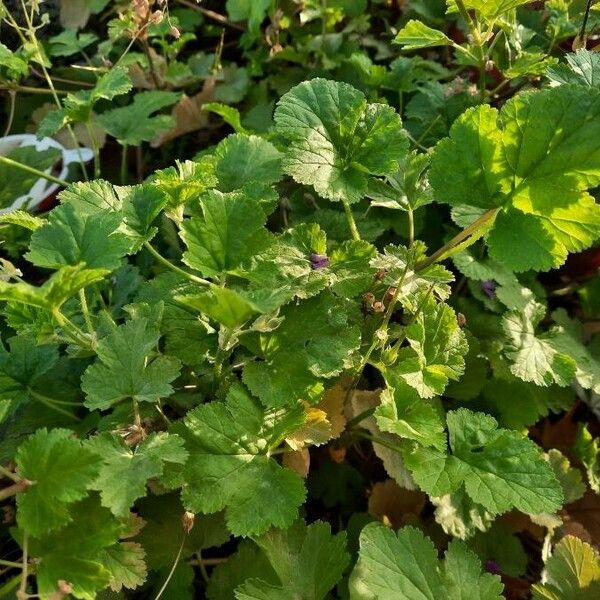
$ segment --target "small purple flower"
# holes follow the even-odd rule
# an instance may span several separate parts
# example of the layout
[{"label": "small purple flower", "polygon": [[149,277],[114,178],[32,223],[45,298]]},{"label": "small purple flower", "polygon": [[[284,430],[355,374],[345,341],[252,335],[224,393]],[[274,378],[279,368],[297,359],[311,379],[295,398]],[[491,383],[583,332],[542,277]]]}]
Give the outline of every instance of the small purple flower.
[{"label": "small purple flower", "polygon": [[498,575],[502,573],[500,567],[496,561],[492,560],[488,560],[486,563],[486,571],[490,573]]},{"label": "small purple flower", "polygon": [[325,255],[321,255],[313,253],[310,256],[311,265],[314,270],[326,268],[330,265],[330,258]]},{"label": "small purple flower", "polygon": [[496,299],[496,290],[497,284],[492,280],[491,280],[481,282],[480,286],[482,291],[491,299]]}]

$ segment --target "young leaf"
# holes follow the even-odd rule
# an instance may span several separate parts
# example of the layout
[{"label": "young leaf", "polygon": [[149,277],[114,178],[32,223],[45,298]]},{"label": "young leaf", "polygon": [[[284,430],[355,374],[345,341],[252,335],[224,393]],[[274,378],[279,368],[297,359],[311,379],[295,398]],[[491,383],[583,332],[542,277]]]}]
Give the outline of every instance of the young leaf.
[{"label": "young leaf", "polygon": [[44,428],[38,430],[19,446],[16,457],[17,471],[19,476],[32,482],[26,491],[17,496],[17,521],[19,526],[26,534],[38,537],[55,530],[71,521],[70,505],[87,495],[87,489],[98,473],[100,466],[100,457],[94,452],[88,449],[67,429],[56,429],[49,431]]},{"label": "young leaf", "polygon": [[186,447],[190,454],[190,459],[184,473],[185,482],[182,493],[183,502],[187,509],[196,512],[212,513],[225,509],[227,526],[234,535],[260,535],[272,526],[285,528],[295,520],[305,495],[303,483],[299,475],[281,467],[268,453],[280,444],[288,433],[298,428],[303,420],[302,411],[265,410],[239,383],[230,389],[226,402],[213,402],[202,405],[188,412],[184,420],[185,425],[176,430],[186,441]]},{"label": "young leaf", "polygon": [[[449,138],[439,143],[435,151],[429,175],[437,200],[453,205],[468,205],[498,212],[487,241],[492,258],[516,272],[532,269],[545,270],[562,265],[569,252],[580,251],[590,246],[600,234],[600,209],[586,190],[600,183],[600,92],[569,86],[518,95],[506,103],[500,112],[488,106],[482,106],[468,110],[453,124]],[[560,124],[567,121],[570,127],[561,129]]]},{"label": "young leaf", "polygon": [[[467,10],[473,10],[486,20],[492,21],[505,14],[511,10],[521,5],[528,3],[528,0],[463,0],[463,4]],[[448,12],[457,12],[456,0],[448,0]]]},{"label": "young leaf", "polygon": [[[352,365],[354,352],[358,349],[360,342],[360,330],[353,324],[357,319],[356,309],[338,300],[329,293],[325,292],[302,303],[284,308],[281,314],[284,318],[282,325],[272,332],[260,334],[258,340],[252,340],[251,348],[257,343],[257,354],[261,361],[250,362],[244,367],[243,380],[252,392],[268,407],[292,405],[300,399],[310,400],[318,398],[322,390],[322,380],[334,377]],[[250,340],[244,339],[243,343],[249,346]]]},{"label": "young leaf", "polygon": [[578,538],[571,536],[566,536],[556,546],[552,555],[546,562],[544,582],[533,585],[533,600],[595,600],[600,594],[600,557],[594,548]]},{"label": "young leaf", "polygon": [[468,351],[466,336],[459,326],[454,311],[447,304],[437,304],[431,299],[426,304],[414,323],[406,327],[405,335],[410,347],[401,348],[398,353],[398,358],[395,364],[388,369],[394,377],[400,378],[417,391],[422,398],[429,398],[442,394],[449,380],[457,380],[464,372],[464,357]]},{"label": "young leaf", "polygon": [[432,446],[443,451],[446,446],[446,439],[444,431],[444,423],[440,413],[434,405],[422,400],[417,392],[402,380],[397,381],[392,378],[388,377],[388,387],[381,393],[381,403],[375,411],[377,422],[381,430],[414,440],[425,446]]},{"label": "young leaf", "polygon": [[461,541],[453,541],[446,552],[445,560],[439,561],[434,544],[418,530],[412,527],[405,527],[396,533],[380,523],[370,523],[361,531],[359,559],[350,577],[350,600],[394,600],[401,598],[408,600],[437,600],[444,598],[455,600],[462,598],[465,589],[469,589],[469,598],[480,600],[502,600],[503,586],[498,576],[482,572],[480,560]]},{"label": "young leaf", "polygon": [[447,418],[451,455],[433,449],[414,446],[404,452],[406,464],[419,486],[430,495],[437,496],[453,493],[464,485],[467,493],[473,501],[481,505],[491,512],[499,514],[514,508],[527,513],[553,512],[559,509],[563,502],[562,489],[551,467],[543,458],[537,445],[517,432],[497,427],[497,422],[490,416],[465,409],[448,412]]},{"label": "young leaf", "polygon": [[443,32],[431,28],[419,21],[413,20],[409,20],[403,28],[399,32],[394,39],[393,43],[401,45],[406,50],[410,50],[431,47],[452,45],[452,40],[446,36]]},{"label": "young leaf", "polygon": [[132,89],[132,82],[125,67],[116,66],[100,77],[94,88],[67,94],[63,102],[63,108],[48,112],[40,124],[37,133],[38,137],[52,136],[67,123],[89,122],[91,118],[93,109],[99,100],[111,100],[117,96],[125,94]]},{"label": "young leaf", "polygon": [[370,264],[376,269],[384,273],[384,281],[388,286],[399,287],[397,298],[401,305],[411,311],[416,311],[424,295],[429,294],[442,300],[447,300],[450,295],[450,288],[448,284],[454,280],[452,273],[442,266],[435,264],[422,271],[417,271],[417,265],[426,258],[427,249],[424,243],[417,240],[410,248],[403,246],[388,245],[384,248],[384,252],[373,259]]},{"label": "young leaf", "polygon": [[180,97],[179,93],[163,91],[148,91],[136,93],[133,104],[123,107],[119,107],[103,113],[96,118],[97,122],[113,137],[122,145],[138,146],[145,141],[150,141],[157,135],[171,128],[174,124],[173,117],[165,115],[151,116],[157,111],[176,102]]},{"label": "young leaf", "polygon": [[349,556],[346,550],[346,533],[331,534],[329,523],[317,522],[307,526],[301,520],[285,530],[273,529],[255,540],[266,555],[279,580],[278,585],[253,577],[235,589],[236,600],[246,600],[280,598],[301,598],[305,600],[323,600],[336,583],[341,579],[343,573],[349,562]]},{"label": "young leaf", "polygon": [[87,446],[102,457],[102,464],[97,478],[89,487],[100,492],[102,505],[110,509],[115,516],[125,517],[136,500],[145,495],[147,480],[161,477],[166,466],[174,464],[184,464],[187,458],[187,453],[183,447],[183,440],[177,436],[164,433],[152,433],[133,450],[119,438],[106,432],[88,440]]},{"label": "young leaf", "polygon": [[367,192],[368,174],[381,176],[393,174],[398,168],[399,163],[408,152],[408,140],[403,130],[400,117],[391,107],[380,104],[368,104],[363,94],[348,84],[318,78],[299,84],[282,97],[277,106],[274,117],[277,133],[286,139],[288,145],[283,164],[285,171],[300,183],[313,186],[318,194],[331,200],[343,200],[351,203],[359,201]]},{"label": "young leaf", "polygon": [[97,350],[98,360],[87,368],[82,378],[82,388],[86,395],[85,403],[88,408],[106,410],[118,402],[128,399],[132,399],[138,402],[157,402],[162,398],[170,396],[173,392],[171,383],[179,374],[180,362],[173,357],[153,353],[161,335],[151,326],[144,317],[127,322],[99,341]]}]

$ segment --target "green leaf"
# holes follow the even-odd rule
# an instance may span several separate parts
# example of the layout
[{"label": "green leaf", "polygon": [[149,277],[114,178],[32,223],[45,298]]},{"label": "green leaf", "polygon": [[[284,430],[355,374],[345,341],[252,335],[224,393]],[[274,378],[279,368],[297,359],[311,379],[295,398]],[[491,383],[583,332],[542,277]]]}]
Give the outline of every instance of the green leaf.
[{"label": "green leaf", "polygon": [[325,256],[327,251],[326,235],[317,224],[302,224],[286,231],[275,239],[266,249],[247,260],[236,273],[250,282],[249,296],[265,310],[274,310],[295,297],[308,298],[323,290],[330,279],[329,269],[314,269],[311,259],[312,255]]},{"label": "green leaf", "polygon": [[31,231],[34,231],[40,227],[45,223],[45,220],[25,211],[17,210],[0,215],[0,223],[5,223],[22,227]]},{"label": "green leaf", "polygon": [[569,504],[581,498],[586,493],[586,487],[582,480],[581,473],[577,468],[571,467],[568,459],[558,450],[552,448],[547,452],[546,459],[552,467],[557,478],[561,485],[563,492],[565,504]]},{"label": "green leaf", "polygon": [[446,441],[443,418],[434,405],[422,400],[417,392],[402,380],[396,381],[392,378],[387,381],[388,387],[381,393],[381,404],[375,409],[375,415],[380,429],[408,439],[414,440],[425,446],[432,446],[443,451],[446,446]]},{"label": "green leaf", "polygon": [[26,258],[36,266],[56,269],[66,265],[74,266],[83,263],[88,267],[93,269],[98,268],[114,270],[120,266],[121,260],[130,248],[130,241],[117,230],[121,224],[122,218],[118,213],[108,212],[85,215],[79,213],[73,205],[66,203],[56,208],[49,215],[47,223],[34,231]]},{"label": "green leaf", "polygon": [[156,478],[160,479],[166,466],[174,464],[184,464],[187,458],[187,453],[183,447],[183,440],[177,436],[164,433],[152,433],[133,449],[126,445],[121,438],[109,433],[103,433],[89,440],[87,446],[102,458],[102,465],[97,478],[89,487],[100,492],[102,505],[110,509],[116,516],[125,517],[136,500],[146,495],[146,485],[148,480]]},{"label": "green leaf", "polygon": [[593,437],[586,426],[580,423],[573,448],[574,453],[585,466],[588,482],[591,488],[596,494],[600,494],[600,439]]},{"label": "green leaf", "polygon": [[387,245],[384,249],[384,253],[377,256],[371,262],[371,266],[385,274],[383,280],[388,286],[399,287],[397,298],[401,305],[411,311],[416,311],[425,294],[430,294],[442,300],[447,300],[450,295],[450,288],[448,284],[454,280],[452,273],[442,266],[435,264],[424,270],[417,270],[417,265],[427,257],[427,249],[423,241],[417,241],[409,248],[403,246]]},{"label": "green leaf", "polygon": [[418,530],[412,527],[404,527],[396,533],[380,523],[370,523],[361,531],[359,559],[350,577],[350,600],[438,600],[443,597],[452,600],[461,600],[464,591],[468,589],[468,597],[477,600],[501,600],[503,587],[499,577],[481,571],[479,559],[460,541],[453,541],[449,546],[443,561],[439,561],[434,544]]},{"label": "green leaf", "polygon": [[285,320],[276,330],[258,335],[258,340],[245,338],[241,341],[256,352],[260,361],[250,362],[244,367],[243,380],[252,392],[268,407],[292,405],[299,399],[309,400],[318,398],[323,390],[323,380],[336,376],[353,364],[353,356],[360,344],[360,330],[354,323],[358,320],[357,309],[325,292],[300,304],[287,306],[280,314]]},{"label": "green leaf", "polygon": [[117,66],[112,68],[98,79],[94,88],[67,94],[63,102],[63,108],[52,111],[46,114],[39,125],[37,133],[38,137],[52,136],[67,123],[90,122],[93,110],[99,100],[111,100],[120,95],[124,95],[132,89],[132,82],[125,67]]},{"label": "green leaf", "polygon": [[166,205],[168,200],[167,195],[157,188],[149,185],[134,186],[131,191],[125,198],[123,205],[123,212],[124,222],[126,229],[125,234],[136,242],[134,250],[138,250],[145,241],[150,241],[158,231],[157,228],[152,225]]},{"label": "green leaf", "polygon": [[330,81],[318,78],[299,84],[282,97],[277,106],[274,117],[277,133],[283,137],[288,144],[283,164],[284,170],[300,183],[313,186],[318,194],[328,199],[356,202],[366,195],[369,174],[383,176],[392,174],[398,169],[399,163],[408,153],[408,140],[403,130],[400,117],[391,107],[380,104],[368,104],[362,92],[345,83]]},{"label": "green leaf", "polygon": [[114,561],[114,557],[122,526],[108,511],[100,506],[96,497],[92,496],[74,505],[72,512],[73,521],[56,532],[28,540],[30,554],[36,561],[36,580],[39,594],[46,597],[58,591],[59,581],[68,582],[73,589],[72,596],[84,600],[94,600],[99,592],[108,586],[118,572]]},{"label": "green leaf", "polygon": [[249,301],[242,295],[233,290],[211,284],[210,290],[201,294],[197,294],[192,296],[175,296],[175,300],[187,307],[200,312],[215,320],[226,327],[233,328],[241,326],[253,316],[260,312],[259,307]]},{"label": "green leaf", "polygon": [[266,555],[281,583],[272,585],[269,581],[253,578],[235,589],[236,600],[299,598],[306,600],[323,600],[336,583],[341,579],[343,573],[349,562],[349,556],[346,550],[346,533],[331,534],[330,525],[322,522],[316,522],[306,526],[301,520],[285,530],[273,529],[255,540]]},{"label": "green leaf", "polygon": [[406,50],[410,50],[431,47],[452,45],[453,41],[442,32],[431,28],[419,21],[413,20],[409,20],[403,28],[398,33],[392,42],[401,45]]},{"label": "green leaf", "polygon": [[86,269],[81,265],[70,267],[63,267],[55,273],[40,287],[33,286],[24,282],[12,283],[0,282],[0,300],[23,304],[51,311],[60,307],[80,290],[91,284],[102,280],[108,271],[104,269]]},{"label": "green leaf", "polygon": [[202,196],[201,201],[202,216],[187,219],[182,222],[181,236],[188,249],[183,255],[183,261],[189,266],[209,277],[233,270],[244,261],[264,248],[269,237],[264,228],[267,216],[260,205],[257,193],[242,189],[234,192],[224,193],[214,190],[209,191]]},{"label": "green leaf", "polygon": [[281,154],[271,143],[257,136],[240,134],[233,134],[221,141],[216,148],[214,154],[216,159],[215,172],[219,182],[218,187],[222,192],[231,192],[253,182],[266,186],[276,182],[282,177],[281,162]]},{"label": "green leaf", "polygon": [[248,28],[250,32],[257,33],[263,20],[266,16],[268,10],[271,6],[270,0],[227,0],[226,6],[227,12],[231,20],[236,21],[248,21]]},{"label": "green leaf", "polygon": [[503,327],[507,342],[505,348],[505,354],[511,362],[510,370],[516,376],[524,381],[531,382],[541,386],[547,386],[554,383],[563,386],[569,385],[575,377],[577,364],[575,360],[568,354],[558,352],[552,343],[555,334],[551,333],[536,336],[536,328],[545,316],[546,312],[545,306],[532,300],[522,311],[512,311],[503,316]]},{"label": "green leaf", "polygon": [[478,531],[484,532],[488,530],[496,516],[482,506],[472,501],[462,487],[457,491],[443,496],[429,498],[436,507],[435,512],[435,521],[441,526],[445,533],[463,540],[470,538]]},{"label": "green leaf", "polygon": [[251,133],[241,124],[241,115],[238,109],[232,106],[216,102],[210,102],[202,105],[202,110],[216,114],[223,118],[224,122],[231,126],[236,133],[247,134]]},{"label": "green leaf", "polygon": [[201,550],[226,543],[231,538],[227,531],[222,512],[211,515],[195,515],[193,528],[186,534],[183,522],[185,510],[182,505],[178,494],[171,493],[158,496],[149,496],[137,502],[136,506],[139,516],[144,520],[145,524],[141,532],[136,536],[136,540],[141,544],[145,551],[148,567],[156,571],[169,571],[182,543],[181,559],[184,561]]},{"label": "green leaf", "polygon": [[184,438],[191,457],[184,471],[185,482],[182,493],[183,502],[187,509],[196,512],[212,513],[225,509],[227,526],[234,535],[259,535],[272,526],[285,528],[295,520],[305,495],[303,483],[297,474],[280,466],[275,460],[269,457],[269,452],[280,444],[288,433],[298,428],[303,422],[303,411],[264,410],[239,383],[231,388],[225,403],[213,402],[202,405],[188,412],[184,420],[185,426],[176,430]]},{"label": "green leaf", "polygon": [[461,409],[448,412],[447,418],[451,455],[429,448],[414,446],[404,452],[405,462],[419,486],[430,495],[437,496],[453,493],[464,485],[467,493],[471,499],[493,513],[500,514],[513,508],[529,513],[553,512],[562,506],[563,498],[562,489],[551,467],[543,458],[536,444],[515,431],[498,428],[496,420],[486,414]]},{"label": "green leaf", "polygon": [[113,591],[118,592],[123,588],[130,589],[134,589],[145,583],[147,576],[147,568],[144,560],[145,556],[144,550],[138,543],[132,542],[123,542],[109,547],[103,550],[99,555],[99,559],[102,564],[111,574],[109,585]]},{"label": "green leaf", "polygon": [[137,402],[157,402],[173,393],[171,382],[179,376],[180,362],[173,357],[162,355],[154,351],[161,335],[148,322],[144,317],[126,322],[98,342],[96,362],[87,368],[82,378],[82,388],[86,395],[85,403],[88,408],[105,410],[117,403],[130,398]]},{"label": "green leaf", "polygon": [[487,532],[479,531],[469,540],[468,545],[478,556],[482,563],[487,565],[491,561],[501,574],[512,577],[520,577],[526,574],[528,563],[528,557],[519,538],[512,532],[508,525],[497,519]]},{"label": "green leaf", "polygon": [[235,600],[235,589],[250,578],[258,579],[267,584],[277,584],[278,578],[265,553],[260,550],[258,546],[249,540],[243,540],[238,547],[237,551],[224,562],[216,566],[211,574],[206,593],[208,600]]},{"label": "green leaf", "polygon": [[59,34],[51,37],[49,40],[50,46],[49,52],[51,56],[71,56],[80,52],[97,40],[97,36],[91,33],[79,33],[73,29],[66,29]]},{"label": "green leaf", "polygon": [[0,64],[7,72],[10,78],[14,80],[18,80],[22,77],[27,76],[29,72],[27,61],[4,45],[5,44],[0,43]]},{"label": "green leaf", "polygon": [[[482,106],[468,110],[455,121],[448,138],[437,144],[429,177],[437,199],[454,206],[467,205],[487,210],[500,209],[487,240],[491,257],[499,263],[516,272],[532,269],[545,270],[562,265],[569,252],[577,252],[589,247],[600,235],[600,209],[586,190],[600,183],[600,93],[568,85],[539,92],[520,94],[506,103],[500,112],[488,106]],[[569,122],[569,128],[560,127],[563,122]]]},{"label": "green leaf", "polygon": [[21,335],[8,339],[9,350],[5,350],[4,346],[0,341],[0,401],[7,401],[14,405],[28,401],[31,397],[30,390],[34,388],[39,379],[57,363],[59,357],[57,347],[50,345],[37,345],[32,337]]},{"label": "green leaf", "polygon": [[149,179],[150,183],[158,187],[168,197],[168,205],[173,208],[180,206],[199,196],[207,190],[218,185],[218,180],[215,173],[214,157],[204,157],[198,161],[175,161],[176,166],[156,171]]},{"label": "green leaf", "polygon": [[165,115],[151,116],[156,112],[165,107],[174,104],[180,97],[179,93],[163,91],[149,91],[136,93],[132,104],[107,111],[96,117],[97,122],[113,137],[122,145],[138,146],[145,141],[149,141],[159,134],[171,128],[174,124],[173,116]]},{"label": "green leaf", "polygon": [[55,530],[71,521],[70,505],[87,495],[87,489],[96,476],[100,467],[100,458],[74,437],[71,431],[64,429],[56,429],[49,431],[44,428],[38,430],[19,446],[16,457],[17,471],[19,476],[32,482],[31,486],[17,497],[17,521],[20,528],[28,535],[39,536]]},{"label": "green leaf", "polygon": [[578,538],[571,536],[566,536],[556,546],[552,555],[546,562],[544,582],[536,584],[532,587],[534,600],[595,600],[600,594],[600,557],[594,548]]},{"label": "green leaf", "polygon": [[547,75],[550,80],[560,84],[568,84],[579,85],[591,88],[596,88],[600,87],[600,56],[595,52],[581,49],[574,53],[567,54],[566,58],[568,65],[562,64],[551,66],[547,71]]},{"label": "green leaf", "polygon": [[422,398],[429,398],[442,394],[450,380],[458,380],[464,371],[464,358],[468,351],[468,344],[464,333],[459,326],[454,311],[447,304],[436,304],[433,300],[429,300],[414,322],[406,327],[404,334],[410,346],[399,349],[397,362],[389,368],[390,373],[415,389]]},{"label": "green leaf", "polygon": [[[528,0],[463,0],[463,4],[467,10],[471,9],[488,21],[492,21],[505,14],[517,7],[528,3]],[[448,0],[448,12],[457,12],[456,0]]]}]

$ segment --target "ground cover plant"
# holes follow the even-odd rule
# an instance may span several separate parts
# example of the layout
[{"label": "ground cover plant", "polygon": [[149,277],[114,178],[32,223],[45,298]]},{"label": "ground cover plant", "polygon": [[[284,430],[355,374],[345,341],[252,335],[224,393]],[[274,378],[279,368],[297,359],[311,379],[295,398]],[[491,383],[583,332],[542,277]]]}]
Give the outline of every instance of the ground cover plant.
[{"label": "ground cover plant", "polygon": [[[0,80],[6,136],[27,132],[80,153],[63,178],[60,150],[26,145],[0,154],[0,598],[277,600],[498,599],[589,600],[600,597],[600,274],[600,205],[600,54],[595,49],[600,7],[590,1],[377,0],[71,1],[0,1]],[[36,206],[28,190],[40,178],[63,189]]]}]

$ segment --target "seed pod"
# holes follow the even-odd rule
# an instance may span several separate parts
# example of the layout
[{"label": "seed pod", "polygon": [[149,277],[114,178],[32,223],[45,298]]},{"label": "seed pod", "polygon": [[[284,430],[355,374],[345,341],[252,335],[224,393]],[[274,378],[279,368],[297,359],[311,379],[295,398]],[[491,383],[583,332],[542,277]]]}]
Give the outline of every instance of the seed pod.
[{"label": "seed pod", "polygon": [[386,292],[383,301],[386,306],[391,302],[396,294],[398,288],[394,287],[390,287]]},{"label": "seed pod", "polygon": [[381,313],[385,312],[385,306],[383,302],[377,301],[375,303],[374,301],[372,308],[375,313]]},{"label": "seed pod", "polygon": [[373,305],[375,301],[375,297],[372,293],[368,292],[363,295],[363,308],[365,312],[371,312],[373,309]]},{"label": "seed pod", "polygon": [[459,312],[457,315],[457,321],[460,328],[464,328],[466,326],[467,322],[466,318],[464,314]]},{"label": "seed pod", "polygon": [[387,273],[386,269],[382,268],[381,268],[375,273],[374,278],[377,281],[382,281]]},{"label": "seed pod", "polygon": [[185,511],[182,517],[182,525],[185,532],[189,534],[192,529],[194,525],[195,516],[193,512]]}]

